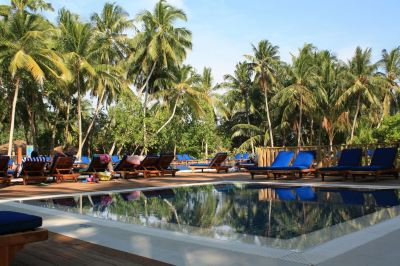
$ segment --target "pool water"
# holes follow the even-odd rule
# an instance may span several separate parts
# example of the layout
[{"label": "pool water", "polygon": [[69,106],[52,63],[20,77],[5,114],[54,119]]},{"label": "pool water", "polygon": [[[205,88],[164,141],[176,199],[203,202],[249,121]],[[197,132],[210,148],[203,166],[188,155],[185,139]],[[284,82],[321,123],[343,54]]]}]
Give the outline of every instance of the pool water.
[{"label": "pool water", "polygon": [[364,228],[394,217],[400,214],[399,207],[400,192],[394,189],[376,190],[356,190],[333,188],[321,188],[306,186],[300,187],[276,186],[257,184],[219,184],[140,191],[134,190],[129,192],[88,195],[72,197],[43,199],[26,201],[23,203],[77,213],[120,222],[158,228],[196,235],[232,241],[237,241],[259,245],[291,249],[304,249]]}]

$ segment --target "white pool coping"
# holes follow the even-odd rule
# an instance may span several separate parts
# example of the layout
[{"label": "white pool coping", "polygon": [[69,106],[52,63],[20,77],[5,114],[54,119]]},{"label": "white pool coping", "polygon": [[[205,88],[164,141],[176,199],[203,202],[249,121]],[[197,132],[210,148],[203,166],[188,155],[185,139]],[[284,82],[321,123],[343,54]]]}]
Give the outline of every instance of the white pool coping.
[{"label": "white pool coping", "polygon": [[[17,201],[70,196],[118,193],[138,190],[142,191],[191,186],[225,184],[254,184],[255,182],[247,181],[222,181],[216,182],[198,183],[164,187],[153,187],[105,191],[29,197],[1,201],[0,209],[15,210],[42,216],[44,220],[43,226],[50,231],[93,243],[143,256],[177,265],[229,265],[236,264],[241,261],[253,265],[264,265],[268,263],[290,263],[294,265],[314,265],[324,262],[400,229],[400,216],[379,223],[360,230],[334,239],[303,251],[288,250],[229,241],[220,240],[165,230],[101,219],[90,216],[22,204]],[[332,187],[385,189],[389,188],[394,189],[400,187],[390,186],[362,185],[303,183],[295,182],[285,183],[273,181],[256,182],[258,184],[268,184],[290,186],[309,185],[321,187]],[[158,252],[149,252],[150,249]]]}]

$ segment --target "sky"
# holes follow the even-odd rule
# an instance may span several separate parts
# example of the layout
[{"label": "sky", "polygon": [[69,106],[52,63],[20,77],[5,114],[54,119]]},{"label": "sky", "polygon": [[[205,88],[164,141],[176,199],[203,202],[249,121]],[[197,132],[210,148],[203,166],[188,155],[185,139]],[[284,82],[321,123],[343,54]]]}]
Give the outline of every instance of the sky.
[{"label": "sky", "polygon": [[[291,53],[295,54],[305,43],[312,43],[320,49],[327,49],[333,52],[341,59],[346,61],[351,58],[357,46],[373,48],[373,60],[379,60],[382,48],[391,49],[400,45],[400,23],[398,19],[398,13],[400,9],[400,1],[394,0],[248,0],[168,0],[168,2],[184,10],[188,17],[188,21],[185,25],[193,33],[193,49],[189,53],[185,63],[192,64],[199,72],[205,67],[212,67],[215,81],[219,82],[223,80],[223,74],[232,73],[236,64],[244,59],[243,55],[251,53],[251,44],[256,44],[261,40],[266,39],[280,47],[280,54],[283,61],[291,62]],[[91,13],[100,12],[106,0],[48,0],[56,10],[63,7],[79,14],[83,20],[89,20]],[[143,9],[152,9],[157,0],[108,0],[120,5],[129,13],[132,18]],[[49,19],[54,20],[58,14],[54,12],[45,14]],[[10,0],[0,0],[0,4],[8,4]]]}]

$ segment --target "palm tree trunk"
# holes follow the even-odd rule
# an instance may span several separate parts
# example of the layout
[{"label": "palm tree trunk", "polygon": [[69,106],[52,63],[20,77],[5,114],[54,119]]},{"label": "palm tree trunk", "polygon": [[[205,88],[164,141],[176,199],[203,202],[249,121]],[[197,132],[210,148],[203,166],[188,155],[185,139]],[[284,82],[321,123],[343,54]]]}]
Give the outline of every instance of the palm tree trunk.
[{"label": "palm tree trunk", "polygon": [[67,105],[66,116],[66,122],[64,132],[64,148],[67,144],[67,141],[69,133],[69,127],[70,113],[70,109],[71,101],[68,97]]},{"label": "palm tree trunk", "polygon": [[350,144],[354,143],[353,142],[354,135],[357,119],[359,113],[361,101],[361,96],[359,93],[357,101],[357,105],[355,115],[353,121],[351,132]]},{"label": "palm tree trunk", "polygon": [[115,149],[116,145],[116,141],[114,141],[111,148],[109,152],[109,155],[112,155]]},{"label": "palm tree trunk", "polygon": [[267,118],[269,130],[270,139],[271,147],[274,147],[273,133],[269,110],[268,97],[267,90],[267,86],[265,85],[264,93],[265,99],[265,105]]},{"label": "palm tree trunk", "polygon": [[168,125],[172,120],[176,112],[177,104],[178,104],[179,96],[178,96],[175,102],[175,103],[172,114],[171,115],[167,121],[157,130],[156,134],[160,133],[164,127]]},{"label": "palm tree trunk", "polygon": [[[245,95],[246,115],[247,119],[247,123],[250,127],[250,111],[248,98],[248,94],[246,91]],[[251,144],[252,154],[255,154],[254,146],[254,142],[251,134],[250,138],[251,136]]]},{"label": "palm tree trunk", "polygon": [[18,95],[19,90],[20,80],[19,78],[16,78],[15,87],[14,97],[12,105],[11,121],[10,126],[9,140],[8,147],[8,156],[11,156],[12,151],[13,139],[14,130],[15,118],[15,114],[17,101]]},{"label": "palm tree trunk", "polygon": [[77,93],[78,91],[77,100],[78,126],[78,134],[79,138],[78,149],[77,158],[80,159],[82,154],[83,145],[82,144],[82,125],[81,106],[81,94],[80,81],[80,77],[78,72],[77,77]]},{"label": "palm tree trunk", "polygon": [[141,154],[146,153],[147,151],[147,136],[146,117],[147,110],[148,92],[148,86],[149,80],[152,75],[154,71],[156,66],[157,60],[155,60],[153,64],[152,68],[145,82],[145,83],[140,91],[140,96],[142,93],[144,89],[145,91],[145,97],[143,105],[143,148]]},{"label": "palm tree trunk", "polygon": [[83,137],[82,145],[84,145],[93,127],[98,115],[100,110],[102,106],[103,99],[105,94],[105,90],[103,90],[103,91],[99,98],[98,99],[97,105],[94,113],[93,116],[92,120],[87,130],[84,139]]},{"label": "palm tree trunk", "polygon": [[57,130],[57,126],[58,122],[57,124],[58,119],[59,109],[57,109],[55,116],[56,118],[54,123],[53,123],[51,131],[52,133],[50,145],[50,155],[54,155],[53,154],[55,143],[56,136]]},{"label": "palm tree trunk", "polygon": [[298,137],[297,139],[298,147],[302,146],[301,145],[301,137],[302,121],[302,109],[303,101],[302,96],[300,96],[299,112],[299,116],[298,133]]}]

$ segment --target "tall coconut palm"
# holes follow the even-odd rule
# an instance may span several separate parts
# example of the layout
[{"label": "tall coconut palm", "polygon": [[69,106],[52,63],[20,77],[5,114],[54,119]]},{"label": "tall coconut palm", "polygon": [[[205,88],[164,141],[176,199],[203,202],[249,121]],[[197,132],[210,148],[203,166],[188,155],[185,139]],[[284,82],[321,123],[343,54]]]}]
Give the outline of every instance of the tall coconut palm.
[{"label": "tall coconut palm", "polygon": [[[344,78],[346,71],[345,67],[328,51],[322,51],[317,54],[316,60],[317,62],[317,71],[318,77],[315,91],[316,101],[319,112],[317,112],[318,119],[320,122],[320,129],[325,129],[328,137],[330,147],[332,150],[333,141],[336,133],[345,129],[348,124],[348,112],[343,106],[339,106],[335,104],[340,95],[341,89],[343,86]],[[321,131],[319,137],[319,145],[321,145],[320,141],[321,137]]]},{"label": "tall coconut palm", "polygon": [[[239,93],[243,102],[244,100],[245,106],[245,112],[247,121],[247,125],[251,126],[250,119],[250,99],[249,95],[250,91],[253,86],[252,80],[253,76],[253,71],[249,64],[241,62],[236,65],[236,68],[233,75],[228,74],[224,76],[225,83],[221,84],[221,86],[226,87],[231,89],[231,92],[235,93],[235,91]],[[254,154],[255,150],[254,149],[254,143],[252,138],[250,138],[252,153]]]},{"label": "tall coconut palm", "polygon": [[353,141],[355,129],[357,124],[357,120],[363,103],[367,104],[379,104],[378,94],[380,94],[380,90],[378,86],[379,78],[374,75],[377,65],[371,63],[371,53],[372,51],[369,47],[363,50],[358,46],[355,51],[355,55],[353,57],[348,63],[348,80],[349,86],[347,87],[339,98],[337,104],[342,105],[349,101],[355,100],[356,102],[352,125],[350,138],[349,142],[352,143]]},{"label": "tall coconut palm", "polygon": [[82,93],[83,94],[87,88],[85,83],[97,74],[93,65],[99,53],[98,48],[93,44],[94,38],[94,34],[91,25],[88,23],[81,23],[77,15],[72,14],[69,10],[61,9],[59,13],[59,17],[58,22],[60,30],[59,44],[59,48],[64,54],[65,59],[74,75],[72,85],[72,87],[77,95],[78,140],[78,150],[77,157],[80,158],[83,146],[81,104]]},{"label": "tall coconut palm", "polygon": [[388,52],[385,48],[382,51],[382,59],[377,63],[382,67],[384,72],[379,74],[384,76],[383,82],[384,92],[382,120],[386,116],[390,114],[392,104],[395,99],[396,95],[400,90],[399,84],[396,82],[400,77],[400,46],[395,48]]},{"label": "tall coconut palm", "polygon": [[18,10],[9,14],[6,20],[1,23],[0,52],[0,64],[8,70],[14,83],[14,94],[11,113],[8,155],[11,155],[14,130],[15,117],[15,113],[19,90],[23,85],[23,79],[26,73],[40,85],[42,85],[46,77],[51,75],[57,78],[62,78],[67,80],[69,75],[68,69],[64,65],[61,59],[51,48],[48,41],[54,32],[51,24],[40,16],[23,11]]},{"label": "tall coconut palm", "polygon": [[97,96],[97,104],[91,122],[88,127],[82,141],[82,146],[84,145],[93,127],[99,113],[103,105],[103,102],[107,100],[111,102],[114,96],[121,90],[128,87],[124,81],[121,66],[121,60],[125,59],[130,52],[127,44],[129,40],[124,32],[133,26],[132,21],[128,19],[128,14],[119,6],[115,4],[107,3],[103,6],[102,14],[94,13],[91,18],[95,30],[94,43],[93,45],[98,47],[94,50],[102,51],[98,55],[97,59],[99,64],[95,66],[96,74],[92,83],[92,94]]},{"label": "tall coconut palm", "polygon": [[292,78],[291,84],[281,90],[274,96],[273,101],[277,103],[280,106],[284,106],[284,111],[283,116],[286,117],[291,113],[298,110],[297,135],[297,145],[300,146],[302,139],[302,123],[304,110],[309,110],[316,105],[316,100],[312,88],[315,84],[317,76],[316,75],[314,61],[314,55],[315,49],[311,44],[307,44],[299,50],[299,55],[297,56],[292,55],[292,66],[288,69]]},{"label": "tall coconut palm", "polygon": [[268,95],[272,86],[276,80],[276,68],[279,63],[280,58],[279,55],[279,47],[274,45],[266,40],[261,40],[257,46],[252,45],[253,53],[255,55],[244,55],[251,63],[251,65],[254,70],[256,74],[256,80],[259,84],[261,89],[264,91],[265,109],[269,129],[270,141],[272,147],[274,147],[274,141],[273,132],[270,114],[269,104],[269,100]]},{"label": "tall coconut palm", "polygon": [[149,82],[157,66],[161,67],[167,67],[182,63],[186,56],[187,50],[192,48],[191,37],[191,32],[187,29],[183,27],[177,27],[175,23],[181,21],[186,21],[187,17],[183,10],[176,8],[169,4],[164,0],[160,0],[156,5],[152,12],[146,10],[138,14],[136,20],[140,23],[142,28],[136,35],[133,41],[133,47],[137,50],[129,60],[133,65],[133,69],[135,69],[143,79],[139,94],[145,93],[143,106],[144,114],[144,150],[146,151],[146,114],[149,89]]}]

